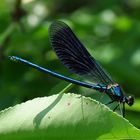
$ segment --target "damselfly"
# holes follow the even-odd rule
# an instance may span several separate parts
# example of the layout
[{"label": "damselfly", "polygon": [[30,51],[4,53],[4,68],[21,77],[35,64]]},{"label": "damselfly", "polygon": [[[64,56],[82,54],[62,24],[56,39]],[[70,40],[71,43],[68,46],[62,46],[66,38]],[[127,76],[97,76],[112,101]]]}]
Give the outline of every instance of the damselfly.
[{"label": "damselfly", "polygon": [[70,28],[70,27],[63,22],[61,21],[56,21],[51,24],[51,25],[49,29],[49,33],[50,39],[51,44],[58,57],[65,66],[73,73],[77,74],[77,75],[86,77],[88,79],[92,80],[92,84],[87,82],[84,82],[67,77],[60,74],[44,68],[28,61],[19,57],[15,56],[10,56],[9,59],[17,61],[23,63],[41,71],[51,74],[51,75],[64,80],[72,83],[78,85],[96,90],[100,92],[105,93],[109,96],[111,100],[108,104],[110,104],[114,102],[118,103],[116,107],[114,108],[114,112],[118,107],[121,103],[123,108],[122,112],[123,118],[125,115],[125,103],[127,103],[130,107],[134,102],[134,98],[131,96],[126,96],[120,86],[112,80],[110,76],[108,76],[104,69],[100,66],[100,65],[89,53]]}]

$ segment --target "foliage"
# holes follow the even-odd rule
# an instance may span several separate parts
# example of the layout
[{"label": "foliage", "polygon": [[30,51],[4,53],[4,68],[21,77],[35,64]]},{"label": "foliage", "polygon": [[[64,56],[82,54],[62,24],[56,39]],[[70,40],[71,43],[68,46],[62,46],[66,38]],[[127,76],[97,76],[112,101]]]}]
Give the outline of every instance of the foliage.
[{"label": "foliage", "polygon": [[22,139],[24,138],[37,139],[38,137],[43,139],[48,138],[52,138],[71,139],[75,138],[86,139],[140,139],[140,131],[137,129],[126,120],[120,116],[110,110],[105,106],[96,101],[86,97],[78,98],[80,96],[72,93],[64,94],[61,94],[48,97],[37,98],[5,110],[0,113],[0,138],[8,140],[11,139]]},{"label": "foliage", "polygon": [[[10,55],[16,55],[22,57],[47,68],[71,77],[78,78],[70,74],[65,67],[61,64],[52,49],[49,42],[48,28],[52,21],[57,19],[65,21],[72,28],[75,33],[90,52],[103,66],[110,74],[115,81],[120,84],[126,93],[134,95],[136,100],[134,106],[130,108],[127,105],[126,117],[129,121],[139,128],[140,128],[140,122],[139,118],[140,112],[140,73],[139,75],[140,67],[140,43],[139,39],[140,31],[140,23],[139,18],[140,2],[136,0],[122,0],[114,1],[110,0],[106,1],[80,0],[74,1],[76,0],[67,1],[69,0],[43,0],[39,1],[35,0],[23,0],[20,8],[18,10],[18,3],[16,6],[16,0],[2,0],[0,4],[0,78],[0,110],[37,97],[48,96],[54,94],[56,94],[68,84],[60,80],[17,63],[12,62],[6,58]],[[95,97],[100,93],[94,94],[95,91],[82,88],[74,85],[70,91],[75,93],[90,94],[90,93]],[[106,102],[106,98],[103,98],[104,102]]]}]

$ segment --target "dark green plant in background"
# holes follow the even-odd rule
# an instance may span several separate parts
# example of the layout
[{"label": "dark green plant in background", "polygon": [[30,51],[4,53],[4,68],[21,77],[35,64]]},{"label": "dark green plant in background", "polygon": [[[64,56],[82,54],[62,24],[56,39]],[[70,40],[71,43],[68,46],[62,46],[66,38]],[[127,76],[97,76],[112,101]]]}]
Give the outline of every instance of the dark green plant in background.
[{"label": "dark green plant in background", "polygon": [[[139,18],[140,6],[140,2],[135,0],[122,0],[114,1],[110,0],[106,1],[96,0],[84,0],[78,1],[70,0],[43,0],[39,1],[35,0],[3,0],[0,4],[0,108],[1,110],[14,105],[37,97],[48,96],[54,94],[56,94],[64,88],[68,83],[59,80],[50,76],[27,67],[23,65],[11,62],[7,58],[8,55],[16,55],[27,59],[40,65],[65,75],[72,76],[58,60],[49,43],[48,28],[51,22],[57,19],[62,20],[69,24],[73,30],[87,48],[96,59],[100,61],[114,79],[122,86],[126,93],[135,96],[135,104],[131,108],[127,106],[126,117],[131,123],[140,128],[140,122],[139,118],[140,112],[140,42],[140,22]],[[94,90],[89,90],[74,85],[71,91],[75,93],[83,93],[95,95],[95,99],[99,93],[97,95]],[[105,101],[106,98],[101,98]]]}]

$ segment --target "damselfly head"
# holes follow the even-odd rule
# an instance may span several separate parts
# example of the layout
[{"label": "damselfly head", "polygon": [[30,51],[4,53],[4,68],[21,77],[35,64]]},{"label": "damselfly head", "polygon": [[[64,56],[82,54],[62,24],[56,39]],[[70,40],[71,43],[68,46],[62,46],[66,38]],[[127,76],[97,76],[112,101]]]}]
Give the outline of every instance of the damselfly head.
[{"label": "damselfly head", "polygon": [[132,106],[134,103],[134,97],[132,96],[129,96],[125,97],[125,102],[130,106]]}]

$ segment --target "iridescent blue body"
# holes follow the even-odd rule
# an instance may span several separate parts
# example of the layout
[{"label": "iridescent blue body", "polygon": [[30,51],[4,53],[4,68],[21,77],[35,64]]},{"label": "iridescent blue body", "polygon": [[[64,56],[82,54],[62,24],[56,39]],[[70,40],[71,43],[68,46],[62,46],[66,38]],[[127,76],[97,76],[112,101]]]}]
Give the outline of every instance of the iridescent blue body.
[{"label": "iridescent blue body", "polygon": [[125,103],[127,103],[130,107],[134,102],[134,98],[131,96],[126,96],[120,86],[111,79],[111,78],[100,65],[89,53],[83,45],[69,27],[69,26],[64,23],[60,21],[56,21],[51,24],[50,29],[50,41],[53,48],[61,62],[68,68],[71,72],[83,77],[84,77],[93,82],[93,84],[77,80],[64,76],[60,74],[44,68],[19,57],[15,56],[8,57],[12,60],[23,63],[39,70],[49,74],[56,77],[72,83],[75,84],[96,90],[106,94],[110,97],[111,101],[108,104],[115,102],[118,102],[118,104],[115,108],[114,111],[122,102],[123,106],[123,114],[121,115],[125,116]]},{"label": "iridescent blue body", "polygon": [[119,101],[123,102],[124,95],[122,91],[122,90],[118,84],[113,84],[115,85],[108,85],[107,88],[108,89],[107,92],[111,99],[113,100],[116,99],[114,100]]}]

